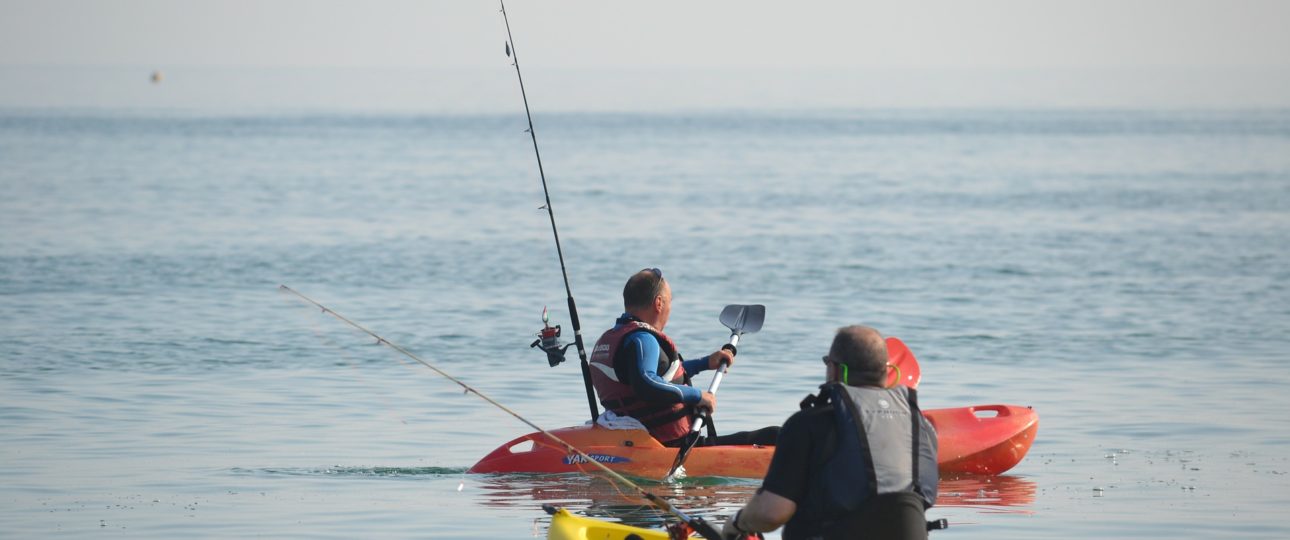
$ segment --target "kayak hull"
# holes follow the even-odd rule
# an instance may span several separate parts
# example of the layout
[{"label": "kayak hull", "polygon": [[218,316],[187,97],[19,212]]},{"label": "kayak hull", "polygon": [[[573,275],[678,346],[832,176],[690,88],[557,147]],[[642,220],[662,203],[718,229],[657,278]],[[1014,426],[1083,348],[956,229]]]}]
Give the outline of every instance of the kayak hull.
[{"label": "kayak hull", "polygon": [[[965,474],[997,475],[1009,470],[1023,459],[1034,440],[1038,425],[1038,415],[1030,408],[1010,405],[980,405],[969,407],[925,410],[924,414],[938,431],[938,465],[942,475]],[[597,461],[620,473],[642,478],[661,479],[668,475],[678,449],[665,447],[643,430],[612,430],[591,424],[552,430],[551,434],[581,450]],[[484,457],[468,471],[474,473],[564,473],[587,472],[596,467],[539,431],[509,441]],[[753,445],[694,447],[685,463],[686,476],[693,477],[763,478],[768,470],[774,447]]]},{"label": "kayak hull", "polygon": [[[645,431],[636,429],[612,430],[597,426],[578,426],[554,430],[551,434],[581,450],[593,459],[620,473],[643,478],[660,479],[668,475],[679,449],[665,447]],[[476,463],[468,472],[477,473],[559,473],[590,472],[597,467],[586,462],[586,458],[565,449],[562,445],[538,431],[517,438],[501,446]],[[759,478],[765,475],[774,447],[752,445],[695,447],[685,461],[686,475],[694,477],[721,476],[747,478]]]},{"label": "kayak hull", "polygon": [[980,405],[968,407],[930,410],[924,414],[938,431],[938,467],[942,475],[969,474],[996,475],[1009,470],[1023,459],[1034,441],[1038,427],[1038,415],[1030,408],[1005,405]]},{"label": "kayak hull", "polygon": [[626,540],[630,538],[637,538],[641,540],[669,540],[669,535],[666,531],[640,528],[612,522],[598,520],[574,515],[564,508],[558,508],[552,515],[547,540]]}]

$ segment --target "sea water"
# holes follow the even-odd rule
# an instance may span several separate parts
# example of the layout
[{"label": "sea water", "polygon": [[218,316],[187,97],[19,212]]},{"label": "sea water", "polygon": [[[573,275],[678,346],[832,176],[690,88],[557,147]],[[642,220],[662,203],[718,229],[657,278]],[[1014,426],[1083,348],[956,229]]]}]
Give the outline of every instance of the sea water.
[{"label": "sea water", "polygon": [[[996,403],[1031,406],[1041,415],[1037,439],[1025,460],[1002,476],[946,479],[930,518],[948,518],[952,527],[932,538],[1286,538],[1285,508],[1290,502],[1290,291],[1290,112],[1286,111],[874,111],[540,114],[534,118],[572,289],[589,342],[619,314],[621,284],[636,269],[659,266],[674,287],[674,311],[667,329],[690,358],[718,349],[727,336],[716,316],[727,303],[762,303],[768,308],[764,328],[742,340],[738,360],[719,392],[718,427],[727,432],[781,423],[825,377],[820,358],[837,327],[861,322],[907,342],[922,366],[921,402],[926,409]],[[664,521],[627,488],[587,476],[466,475],[477,458],[530,428],[436,374],[278,289],[281,283],[303,292],[548,428],[580,424],[589,416],[576,359],[553,368],[530,347],[544,306],[571,337],[565,289],[523,114],[467,115],[8,110],[0,119],[0,537],[226,538],[231,537],[526,538],[545,534],[544,502],[585,514],[655,527]],[[689,479],[646,486],[694,514],[721,521],[756,491],[756,480]]]}]

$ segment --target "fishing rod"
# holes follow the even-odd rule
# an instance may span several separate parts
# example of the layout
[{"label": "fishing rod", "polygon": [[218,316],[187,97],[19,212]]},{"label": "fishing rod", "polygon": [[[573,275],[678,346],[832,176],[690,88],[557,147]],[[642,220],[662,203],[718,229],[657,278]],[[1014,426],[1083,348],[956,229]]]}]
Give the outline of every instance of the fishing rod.
[{"label": "fishing rod", "polygon": [[[546,178],[544,173],[530,109],[507,15],[503,0],[499,1],[507,32],[506,53],[513,61],[520,87],[528,124],[527,132],[530,134],[545,197],[545,205],[550,221],[567,296],[567,303],[575,338],[575,343],[579,358],[592,423],[600,416],[592,384],[590,368],[585,348],[576,306],[571,290],[567,269],[563,255]],[[530,347],[538,347],[546,352],[551,368],[564,361],[564,355],[568,345],[560,346],[558,339],[560,332],[560,326],[551,327],[547,324],[548,318],[544,307],[543,318],[544,327],[537,340]]]},{"label": "fishing rod", "polygon": [[466,393],[472,393],[527,425],[561,446],[567,451],[578,454],[586,463],[593,464],[614,479],[634,490],[645,499],[659,508],[675,516],[691,527],[702,536],[711,540],[718,540],[721,534],[701,517],[691,517],[661,497],[646,490],[574,446],[525,418],[516,412],[418,356],[307,296],[285,285],[280,285],[280,290],[291,294],[297,297],[348,325],[376,339],[377,345],[383,345],[421,364],[463,388]]}]

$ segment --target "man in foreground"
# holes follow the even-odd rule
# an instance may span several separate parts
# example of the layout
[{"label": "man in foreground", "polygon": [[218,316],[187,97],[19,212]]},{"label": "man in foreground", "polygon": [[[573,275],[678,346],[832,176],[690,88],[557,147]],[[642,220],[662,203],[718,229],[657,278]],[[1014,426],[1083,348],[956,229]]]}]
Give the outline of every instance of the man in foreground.
[{"label": "man in foreground", "polygon": [[[672,340],[663,333],[671,313],[672,291],[659,269],[651,268],[635,273],[627,282],[623,291],[625,313],[597,341],[591,355],[592,381],[602,405],[620,416],[630,416],[643,423],[652,436],[667,446],[679,447],[684,444],[697,411],[715,411],[716,397],[689,385],[690,376],[705,370],[719,368],[722,363],[732,364],[735,356],[728,350],[719,350],[703,358],[684,361]],[[698,440],[697,446],[748,444],[773,445],[780,428],[773,426],[750,432],[742,432]]]},{"label": "man in foreground", "polygon": [[804,399],[801,410],[790,417],[782,428],[768,473],[756,495],[723,526],[722,538],[735,539],[751,533],[771,531],[785,524],[784,540],[815,539],[926,539],[925,510],[935,502],[938,478],[936,432],[917,407],[916,392],[901,385],[885,389],[889,358],[884,338],[874,329],[862,326],[840,328],[825,359],[827,381],[818,395]]}]

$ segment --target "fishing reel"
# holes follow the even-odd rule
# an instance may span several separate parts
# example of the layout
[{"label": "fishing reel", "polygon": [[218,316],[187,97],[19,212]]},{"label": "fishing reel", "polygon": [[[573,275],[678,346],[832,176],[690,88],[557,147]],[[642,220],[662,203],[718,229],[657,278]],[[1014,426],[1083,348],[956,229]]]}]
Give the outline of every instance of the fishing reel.
[{"label": "fishing reel", "polygon": [[544,326],[537,334],[538,338],[529,346],[532,348],[538,348],[546,353],[548,362],[550,367],[554,367],[565,361],[565,353],[567,349],[571,344],[562,344],[560,340],[561,330],[561,326],[557,325],[553,327],[549,325],[549,316],[545,305],[542,314],[542,319]]}]

